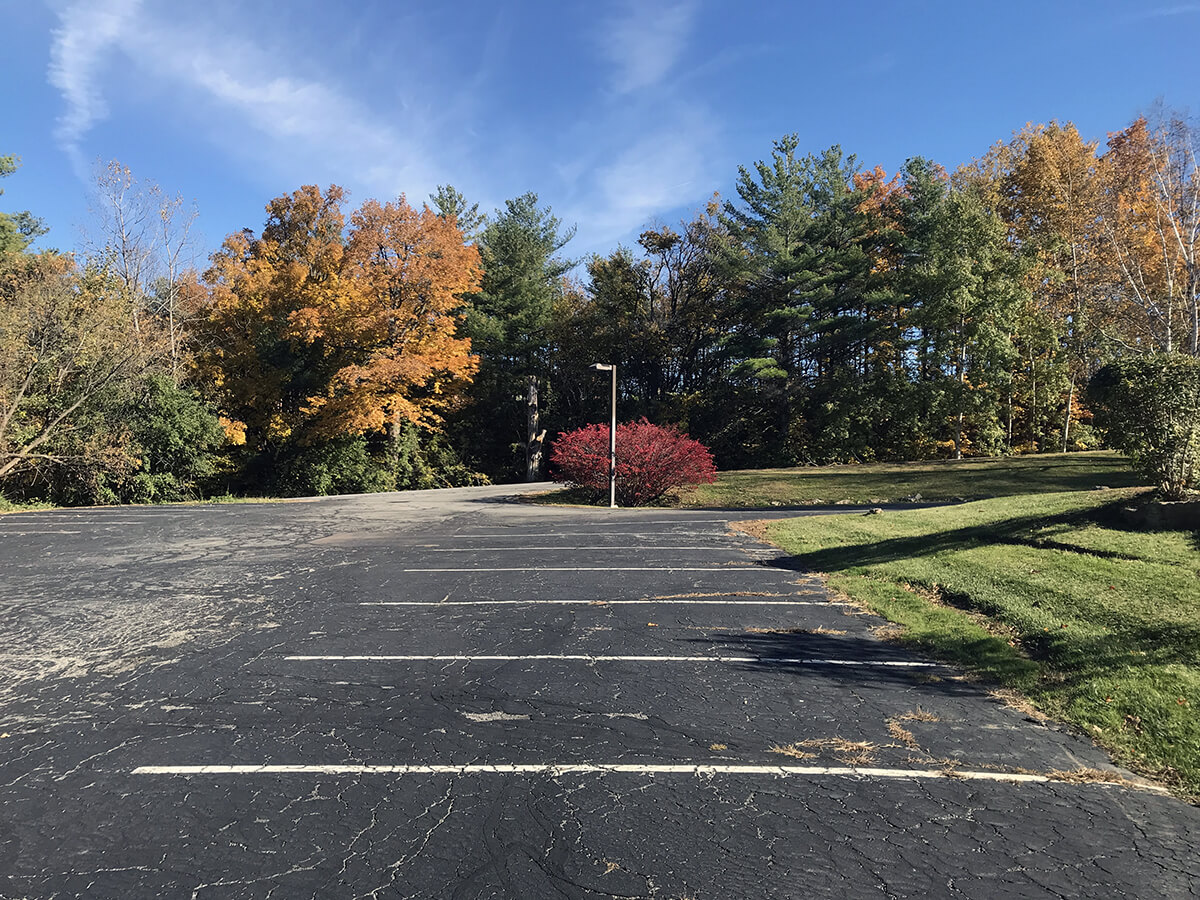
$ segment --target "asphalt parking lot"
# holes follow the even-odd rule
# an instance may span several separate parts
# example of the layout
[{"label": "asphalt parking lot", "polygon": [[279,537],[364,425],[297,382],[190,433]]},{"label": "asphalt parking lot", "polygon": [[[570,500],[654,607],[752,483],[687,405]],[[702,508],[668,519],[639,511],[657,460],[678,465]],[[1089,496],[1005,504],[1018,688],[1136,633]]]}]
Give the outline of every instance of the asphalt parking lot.
[{"label": "asphalt parking lot", "polygon": [[796,572],[771,548],[728,526],[735,512],[545,508],[512,501],[512,489],[484,488],[265,504],[68,510],[0,516],[0,898],[402,898],[1192,897],[1200,892],[1200,811],[1120,771],[1090,742],[1012,707],[950,670],[880,640],[877,620],[831,599],[815,576]]}]

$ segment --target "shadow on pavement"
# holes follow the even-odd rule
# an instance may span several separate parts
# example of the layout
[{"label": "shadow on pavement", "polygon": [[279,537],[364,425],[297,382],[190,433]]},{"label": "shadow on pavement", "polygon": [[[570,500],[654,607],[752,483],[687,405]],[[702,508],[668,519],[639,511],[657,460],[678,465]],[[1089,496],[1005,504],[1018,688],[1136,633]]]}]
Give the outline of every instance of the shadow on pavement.
[{"label": "shadow on pavement", "polygon": [[[935,661],[894,644],[864,636],[845,636],[779,629],[761,632],[726,633],[714,638],[684,638],[686,644],[716,648],[709,651],[711,655],[756,656],[756,661],[734,664],[742,670],[759,672],[769,669],[802,677],[818,677],[843,681],[901,684],[907,689],[918,683],[937,693],[978,696],[982,690],[978,685],[959,679],[957,670],[943,664],[914,666],[854,665],[850,663],[892,662],[931,663]],[[825,664],[810,661],[832,661]]]}]

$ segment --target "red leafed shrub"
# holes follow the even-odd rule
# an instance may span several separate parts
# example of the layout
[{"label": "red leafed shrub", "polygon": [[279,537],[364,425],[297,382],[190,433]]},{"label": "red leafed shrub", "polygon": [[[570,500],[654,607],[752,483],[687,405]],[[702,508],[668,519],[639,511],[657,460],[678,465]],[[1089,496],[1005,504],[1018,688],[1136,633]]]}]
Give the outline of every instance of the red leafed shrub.
[{"label": "red leafed shrub", "polygon": [[[659,499],[670,489],[688,484],[713,483],[716,471],[710,451],[700,443],[672,428],[653,425],[643,418],[640,422],[619,424],[617,430],[617,502],[623,506],[641,506]],[[609,427],[605,425],[589,425],[570,432],[561,433],[552,448],[550,460],[553,472],[559,480],[593,494],[596,501],[607,497],[609,489]]]}]

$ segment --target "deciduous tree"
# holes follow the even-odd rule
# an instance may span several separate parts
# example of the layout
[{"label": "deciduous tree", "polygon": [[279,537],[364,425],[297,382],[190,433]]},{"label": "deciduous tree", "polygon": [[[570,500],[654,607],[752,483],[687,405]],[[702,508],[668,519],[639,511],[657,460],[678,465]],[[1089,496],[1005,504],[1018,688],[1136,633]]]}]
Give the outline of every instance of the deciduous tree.
[{"label": "deciduous tree", "polygon": [[403,198],[384,204],[368,200],[353,216],[347,234],[342,189],[307,186],[268,205],[268,222],[259,238],[248,232],[228,236],[206,276],[212,292],[200,360],[228,418],[245,424],[249,448],[271,459],[288,446],[303,446],[386,431],[397,442],[406,423],[427,425],[436,419],[447,387],[468,380],[475,366],[468,340],[457,335],[463,296],[479,287],[478,255],[454,224],[425,208],[417,212]]},{"label": "deciduous tree", "polygon": [[1197,171],[1197,131],[1179,115],[1160,111],[1152,121],[1142,116],[1124,130],[1111,135],[1102,162],[1104,185],[1102,224],[1112,274],[1112,300],[1116,305],[1112,335],[1130,348],[1200,354],[1200,175]]},{"label": "deciduous tree", "polygon": [[119,443],[119,422],[91,433],[80,424],[95,401],[121,381],[138,375],[143,359],[131,330],[127,299],[117,283],[100,270],[78,272],[69,256],[47,253],[9,256],[0,267],[0,481],[39,467],[91,463],[112,453]]},{"label": "deciduous tree", "polygon": [[195,310],[187,301],[195,296],[188,283],[195,284],[194,251],[191,230],[198,214],[195,206],[186,205],[181,195],[169,196],[156,182],[138,179],[129,168],[115,159],[96,170],[92,209],[99,233],[89,241],[88,253],[94,263],[111,271],[129,297],[129,307],[134,329],[149,354],[165,353],[171,377],[177,384],[183,379],[187,365],[188,325]]},{"label": "deciduous tree", "polygon": [[[1101,255],[1101,208],[1102,190],[1096,142],[1084,142],[1074,125],[1052,122],[1048,125],[1028,126],[1013,139],[1012,163],[1001,182],[1000,214],[1025,262],[1026,280],[1037,308],[1035,317],[1051,327],[1062,352],[1047,360],[1062,372],[1067,387],[1061,418],[1061,449],[1065,452],[1069,446],[1073,411],[1077,406],[1077,388],[1094,370],[1097,341],[1104,322],[1099,316],[1103,291]],[[1057,371],[1046,373],[1056,379]]]}]

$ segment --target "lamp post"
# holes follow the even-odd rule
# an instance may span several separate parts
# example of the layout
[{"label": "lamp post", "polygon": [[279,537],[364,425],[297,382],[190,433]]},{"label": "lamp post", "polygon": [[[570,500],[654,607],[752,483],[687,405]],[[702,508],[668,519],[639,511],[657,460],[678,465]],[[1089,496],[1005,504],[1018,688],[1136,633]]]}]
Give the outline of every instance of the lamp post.
[{"label": "lamp post", "polygon": [[609,458],[610,508],[617,509],[616,496],[616,439],[617,417],[616,407],[617,393],[617,368],[615,364],[607,364],[595,363],[588,368],[597,371],[611,371],[611,412],[609,442]]}]

